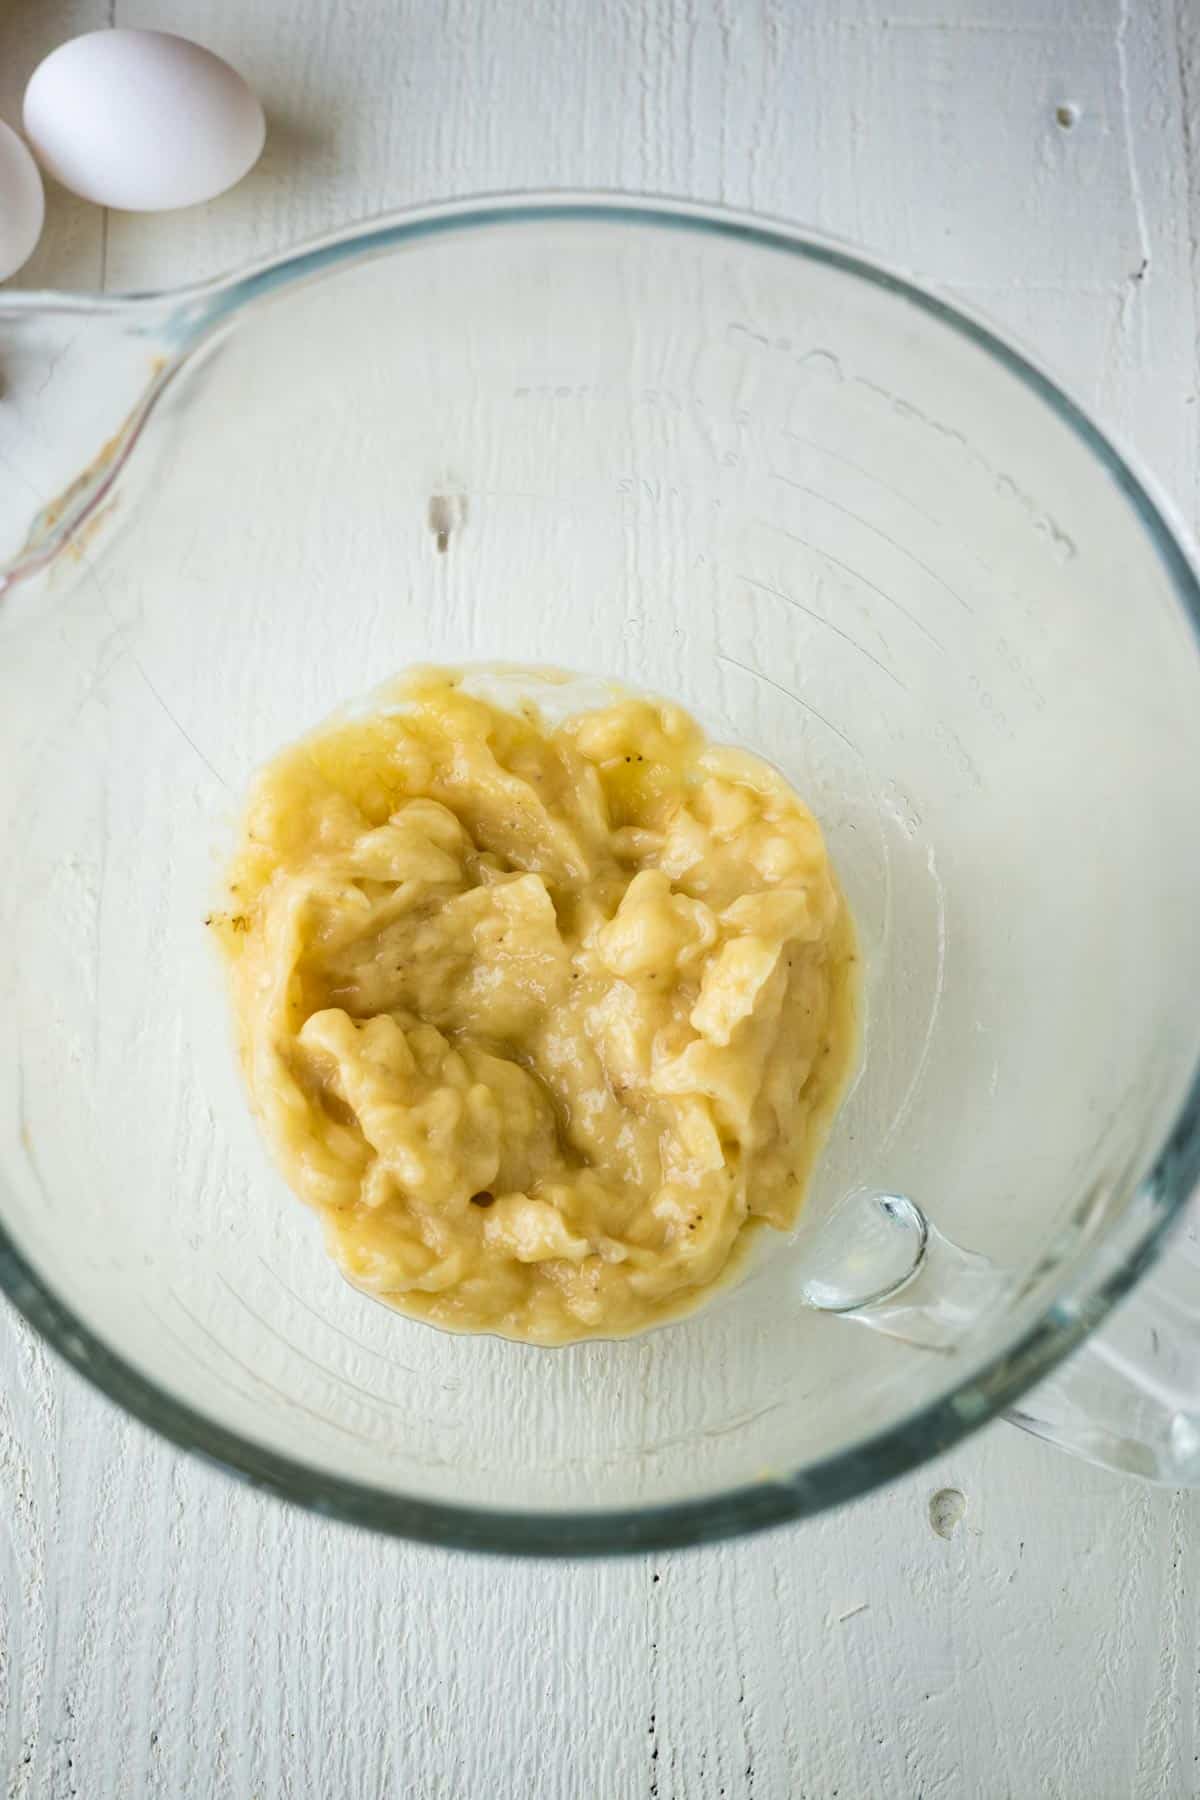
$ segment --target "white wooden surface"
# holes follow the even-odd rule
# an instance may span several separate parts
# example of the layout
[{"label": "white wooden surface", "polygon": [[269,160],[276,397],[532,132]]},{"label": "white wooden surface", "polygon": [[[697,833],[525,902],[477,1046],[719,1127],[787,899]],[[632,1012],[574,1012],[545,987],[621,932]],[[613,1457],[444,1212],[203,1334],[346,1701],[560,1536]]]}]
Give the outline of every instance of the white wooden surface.
[{"label": "white wooden surface", "polygon": [[[444,1796],[860,1798],[1117,1800],[1200,1795],[1200,1499],[1147,1490],[1075,1463],[1001,1424],[897,1486],[836,1516],[750,1543],[647,1561],[571,1568],[474,1561],[374,1540],[261,1499],[162,1446],[63,1371],[8,1311],[0,1309],[0,1762],[10,1798]],[[621,187],[696,195],[792,216],[859,240],[987,309],[1038,349],[1138,449],[1192,524],[1197,523],[1197,296],[1200,279],[1200,9],[1187,0],[481,0],[6,0],[0,11],[0,115],[16,123],[24,79],[62,37],[109,22],[158,25],[197,37],[234,60],[265,97],[273,126],[263,164],[234,195],[172,218],[106,217],[57,193],[26,284],[131,287],[177,282],[376,210],[431,196],[540,184]]]}]

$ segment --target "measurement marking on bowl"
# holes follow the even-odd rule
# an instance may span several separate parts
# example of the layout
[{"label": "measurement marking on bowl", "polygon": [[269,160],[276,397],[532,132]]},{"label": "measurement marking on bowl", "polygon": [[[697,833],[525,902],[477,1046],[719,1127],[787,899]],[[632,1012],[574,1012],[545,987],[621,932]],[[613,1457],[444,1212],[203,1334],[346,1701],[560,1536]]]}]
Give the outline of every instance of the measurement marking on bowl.
[{"label": "measurement marking on bowl", "polygon": [[232,1286],[219,1270],[216,1279],[235,1303],[249,1315],[254,1324],[260,1326],[293,1357],[309,1365],[335,1388],[341,1384],[375,1404],[397,1411],[403,1416],[408,1416],[408,1410],[404,1403],[370,1389],[354,1379],[343,1370],[333,1369],[303,1349]]},{"label": "measurement marking on bowl", "polygon": [[777,598],[827,628],[873,665],[903,691],[908,692],[906,684],[887,666],[856,640],[826,617],[806,605],[785,591],[739,571],[737,577],[753,589]]},{"label": "measurement marking on bowl", "polygon": [[[334,1431],[358,1444],[362,1441],[361,1429],[329,1414],[319,1411],[267,1378],[236,1355],[229,1345],[216,1336],[184,1302],[176,1289],[170,1289],[169,1297],[198,1333],[203,1338],[233,1364],[234,1368],[249,1378],[252,1385],[249,1391],[242,1383],[226,1378],[233,1390],[256,1405],[261,1404],[261,1395],[256,1389],[262,1389],[273,1395],[287,1407],[312,1419],[324,1428]],[[434,1454],[427,1454],[426,1460],[433,1466],[448,1468],[452,1466],[450,1460]],[[177,1342],[183,1342],[178,1333],[170,1332]]]},{"label": "measurement marking on bowl", "polygon": [[[789,540],[821,557],[831,565],[859,581],[907,620],[916,629],[937,649],[944,654],[944,647],[939,639],[912,613],[901,602],[858,569],[844,561],[822,546],[782,526],[768,522],[768,526]],[[847,515],[857,519],[857,515]]]},{"label": "measurement marking on bowl", "polygon": [[[152,680],[132,645],[127,645],[127,653],[130,661],[160,709],[216,781],[228,791],[230,785],[204,751],[185,727]],[[123,630],[105,600],[105,605],[119,632]]]},{"label": "measurement marking on bowl", "polygon": [[[421,1380],[419,1370],[397,1360],[379,1348],[371,1346],[336,1324],[308,1303],[261,1255],[257,1255],[256,1260],[261,1271],[288,1296],[288,1301],[300,1307],[321,1327],[341,1339],[355,1352],[370,1356],[381,1362],[389,1369],[413,1380]],[[442,1382],[442,1391],[455,1392],[458,1385]],[[357,1296],[360,1290],[354,1290]]]},{"label": "measurement marking on bowl", "polygon": [[1077,556],[1077,545],[1050,515],[1042,510],[1038,501],[1017,484],[1014,478],[993,464],[961,430],[944,422],[898,394],[865,376],[855,373],[849,379],[865,391],[884,401],[896,416],[916,421],[964,454],[968,462],[985,475],[998,495],[1013,500],[1022,511],[1037,534],[1048,542],[1055,560],[1062,564]]},{"label": "measurement marking on bowl", "polygon": [[809,713],[845,744],[861,761],[861,754],[852,740],[806,700],[778,681],[722,652],[717,652],[717,661],[767,685]]},{"label": "measurement marking on bowl", "polygon": [[785,428],[781,435],[788,440],[802,444],[851,469],[915,512],[938,530],[946,530],[946,522],[929,513],[910,497],[860,463],[820,442],[792,429]]},{"label": "measurement marking on bowl", "polygon": [[[769,474],[795,490],[807,494],[847,517],[889,545],[892,549],[926,574],[969,614],[974,610],[965,599],[928,565],[881,528],[873,524],[863,516],[808,485],[792,478],[775,469],[770,469]],[[945,647],[938,643],[939,648]]]}]

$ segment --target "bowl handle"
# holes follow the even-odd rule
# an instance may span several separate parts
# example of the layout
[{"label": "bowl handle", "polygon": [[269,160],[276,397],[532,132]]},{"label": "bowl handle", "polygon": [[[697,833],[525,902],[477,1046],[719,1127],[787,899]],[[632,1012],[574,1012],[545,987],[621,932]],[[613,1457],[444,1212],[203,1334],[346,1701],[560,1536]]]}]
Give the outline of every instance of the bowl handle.
[{"label": "bowl handle", "polygon": [[1172,1486],[1200,1487],[1200,1196],[1196,1194],[1159,1258],[1103,1324],[1056,1372],[1025,1395],[1006,1416],[1026,1430],[1096,1464]]},{"label": "bowl handle", "polygon": [[[1003,1415],[1027,1430],[1095,1463],[1172,1486],[1200,1486],[1200,1191],[1149,1268],[1107,1318],[1092,1297],[1065,1295],[1054,1307],[1054,1335],[1078,1346],[1067,1360]],[[807,1307],[838,1315],[923,1351],[952,1352],[994,1312],[1012,1304],[1016,1273],[952,1242],[910,1199],[857,1189],[811,1232],[799,1265],[798,1297]],[[1131,1244],[1119,1233],[1107,1247],[1113,1278],[1132,1279]],[[1133,1239],[1144,1234],[1150,1197],[1141,1194],[1128,1222]]]},{"label": "bowl handle", "polygon": [[84,532],[108,511],[119,475],[156,402],[178,371],[187,349],[171,311],[160,299],[114,300],[17,294],[0,298],[0,621],[13,603],[16,588],[47,569],[69,542],[84,543]]}]

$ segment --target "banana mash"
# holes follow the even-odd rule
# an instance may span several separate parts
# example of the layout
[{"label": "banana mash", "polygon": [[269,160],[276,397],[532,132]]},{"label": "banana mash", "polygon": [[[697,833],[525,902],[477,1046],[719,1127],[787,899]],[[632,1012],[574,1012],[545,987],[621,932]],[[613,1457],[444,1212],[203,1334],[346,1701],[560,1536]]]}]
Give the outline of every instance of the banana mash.
[{"label": "banana mash", "polygon": [[854,1043],[853,929],[815,820],[780,775],[754,756],[713,744],[677,705],[628,696],[550,725],[531,701],[509,710],[472,692],[462,672],[424,670],[399,683],[371,714],[330,724],[279,756],[257,777],[229,882],[229,909],[211,919],[229,958],[241,1055],[254,1108],[287,1182],[322,1215],[332,1257],[355,1286],[435,1324],[547,1344],[639,1331],[693,1304],[729,1269],[755,1221],[790,1228],[852,1062]]}]

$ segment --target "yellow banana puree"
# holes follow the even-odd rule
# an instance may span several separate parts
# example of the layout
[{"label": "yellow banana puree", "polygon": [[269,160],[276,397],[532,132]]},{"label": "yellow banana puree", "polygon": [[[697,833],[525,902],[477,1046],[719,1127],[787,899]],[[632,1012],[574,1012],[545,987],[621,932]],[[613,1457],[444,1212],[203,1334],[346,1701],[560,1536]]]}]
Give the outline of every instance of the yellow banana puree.
[{"label": "yellow banana puree", "polygon": [[734,1266],[756,1220],[788,1230],[854,1060],[855,955],[852,925],[815,819],[777,771],[749,753],[715,745],[677,704],[627,695],[551,724],[530,699],[506,706],[482,696],[465,671],[419,670],[395,685],[372,712],[330,723],[276,757],[256,778],[229,878],[228,907],[211,919],[226,952],[243,1068],[255,1112],[285,1179],[323,1218],[329,1251],[351,1283],[405,1312],[444,1327],[549,1344],[638,1332],[696,1304]]}]

